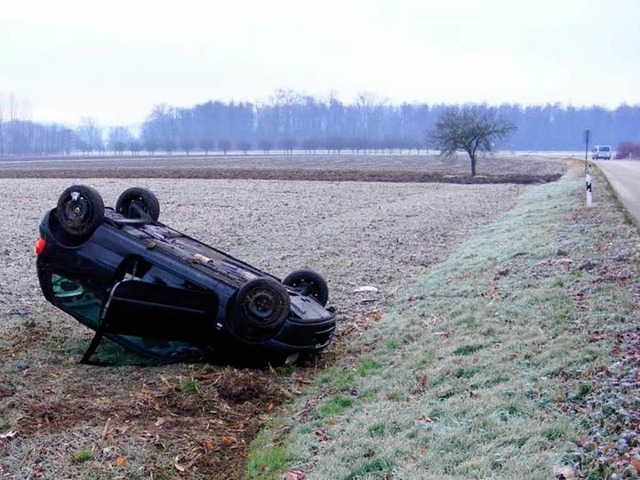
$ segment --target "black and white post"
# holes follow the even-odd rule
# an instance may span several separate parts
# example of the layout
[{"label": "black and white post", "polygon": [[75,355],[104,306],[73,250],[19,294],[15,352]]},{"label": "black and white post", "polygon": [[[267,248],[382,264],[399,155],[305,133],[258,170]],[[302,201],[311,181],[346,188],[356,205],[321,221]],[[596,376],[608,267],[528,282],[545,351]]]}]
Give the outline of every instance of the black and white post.
[{"label": "black and white post", "polygon": [[585,133],[585,173],[586,199],[586,203],[587,207],[591,207],[593,202],[592,195],[592,178],[590,174],[591,168],[588,158],[588,153],[590,134],[590,130],[586,128]]},{"label": "black and white post", "polygon": [[[587,207],[591,207],[592,205],[592,178],[589,172],[586,175],[586,203]],[[589,166],[589,170],[590,172],[590,168]]]}]

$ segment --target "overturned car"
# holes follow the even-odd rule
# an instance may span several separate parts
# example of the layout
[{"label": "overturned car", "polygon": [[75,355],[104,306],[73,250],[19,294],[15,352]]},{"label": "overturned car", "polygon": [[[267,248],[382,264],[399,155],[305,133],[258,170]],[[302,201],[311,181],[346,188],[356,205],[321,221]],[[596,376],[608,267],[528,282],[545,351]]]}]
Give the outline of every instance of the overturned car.
[{"label": "overturned car", "polygon": [[63,191],[55,208],[46,213],[40,224],[40,236],[35,245],[39,281],[46,300],[95,331],[95,335],[81,361],[89,362],[102,338],[106,337],[136,352],[166,361],[191,361],[201,359],[241,361],[292,361],[300,354],[318,352],[326,348],[332,340],[336,325],[334,308],[326,307],[329,293],[326,281],[313,270],[297,270],[281,280],[159,222],[159,201],[150,190],[135,187],[125,190],[119,197],[114,208],[106,208],[99,193],[87,185],[74,185]]}]

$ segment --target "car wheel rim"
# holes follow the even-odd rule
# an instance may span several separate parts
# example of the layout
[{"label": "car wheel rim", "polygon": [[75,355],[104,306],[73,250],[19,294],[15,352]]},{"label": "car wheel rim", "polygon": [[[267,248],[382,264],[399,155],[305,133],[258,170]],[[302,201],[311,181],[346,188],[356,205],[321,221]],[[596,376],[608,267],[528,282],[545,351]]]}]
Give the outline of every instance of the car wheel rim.
[{"label": "car wheel rim", "polygon": [[248,296],[246,305],[248,313],[254,318],[263,321],[267,321],[276,313],[277,307],[277,302],[274,296],[270,292],[263,290],[257,291]]},{"label": "car wheel rim", "polygon": [[77,192],[72,192],[70,201],[67,202],[65,206],[65,218],[68,225],[75,229],[79,229],[83,227],[90,215],[91,211],[91,207],[86,198],[82,196]]}]

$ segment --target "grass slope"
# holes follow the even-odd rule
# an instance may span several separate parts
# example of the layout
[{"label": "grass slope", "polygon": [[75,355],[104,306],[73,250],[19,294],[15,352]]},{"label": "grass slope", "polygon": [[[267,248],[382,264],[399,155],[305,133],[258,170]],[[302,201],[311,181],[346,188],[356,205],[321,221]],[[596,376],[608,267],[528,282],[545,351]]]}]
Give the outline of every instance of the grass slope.
[{"label": "grass slope", "polygon": [[610,366],[616,362],[614,345],[622,332],[638,328],[638,233],[628,222],[600,176],[596,175],[595,207],[585,209],[581,168],[575,168],[559,182],[529,189],[515,209],[480,231],[455,254],[414,285],[399,304],[353,345],[341,363],[330,369],[255,440],[250,452],[246,478],[343,479],[405,478],[410,479],[485,478],[538,479],[578,475],[602,479],[629,468],[629,462],[605,463],[584,445],[591,438],[615,442],[616,432],[594,431],[607,420],[601,411],[602,401],[603,376],[610,379]]}]

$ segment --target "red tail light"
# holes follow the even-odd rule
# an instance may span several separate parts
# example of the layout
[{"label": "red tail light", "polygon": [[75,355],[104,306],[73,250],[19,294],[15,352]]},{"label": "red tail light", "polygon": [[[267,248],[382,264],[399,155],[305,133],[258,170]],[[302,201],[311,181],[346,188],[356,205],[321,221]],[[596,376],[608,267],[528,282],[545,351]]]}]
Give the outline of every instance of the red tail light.
[{"label": "red tail light", "polygon": [[44,238],[39,238],[35,243],[34,249],[34,253],[38,256],[43,252],[46,246],[46,242]]}]

